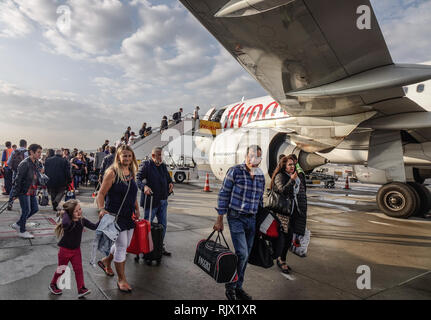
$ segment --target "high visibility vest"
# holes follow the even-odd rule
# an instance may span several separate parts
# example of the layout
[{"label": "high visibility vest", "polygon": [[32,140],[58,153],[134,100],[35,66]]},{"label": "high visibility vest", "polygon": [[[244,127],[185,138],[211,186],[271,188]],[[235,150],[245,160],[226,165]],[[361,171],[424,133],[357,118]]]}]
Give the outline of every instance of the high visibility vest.
[{"label": "high visibility vest", "polygon": [[304,173],[303,169],[300,167],[299,163],[297,163],[296,166],[296,171],[299,173]]},{"label": "high visibility vest", "polygon": [[5,167],[8,167],[7,162],[10,157],[12,152],[14,151],[12,150],[14,149],[10,148],[5,150],[6,152],[6,156]]}]

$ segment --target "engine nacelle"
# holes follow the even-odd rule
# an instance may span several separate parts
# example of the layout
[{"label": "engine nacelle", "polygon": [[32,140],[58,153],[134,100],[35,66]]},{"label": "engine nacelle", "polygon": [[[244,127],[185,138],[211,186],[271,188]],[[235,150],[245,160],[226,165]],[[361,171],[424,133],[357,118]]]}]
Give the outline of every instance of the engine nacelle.
[{"label": "engine nacelle", "polygon": [[[385,171],[366,166],[360,165],[354,165],[353,168],[356,177],[361,183],[380,184],[385,184],[393,181],[388,178]],[[423,183],[426,179],[431,178],[431,169],[413,167],[411,166],[406,166],[405,170],[406,174],[406,181],[413,182]]]},{"label": "engine nacelle", "polygon": [[326,159],[318,155],[305,152],[290,143],[289,138],[286,134],[270,129],[265,129],[239,128],[241,129],[228,130],[218,135],[212,143],[209,154],[209,160],[213,173],[217,179],[223,180],[229,168],[237,164],[243,163],[245,160],[247,147],[251,145],[259,145],[262,149],[262,161],[260,167],[264,173],[267,183],[270,181],[270,177],[277,165],[280,154],[288,155],[293,153],[297,155],[300,164],[304,171],[310,171],[316,167],[327,163]]}]

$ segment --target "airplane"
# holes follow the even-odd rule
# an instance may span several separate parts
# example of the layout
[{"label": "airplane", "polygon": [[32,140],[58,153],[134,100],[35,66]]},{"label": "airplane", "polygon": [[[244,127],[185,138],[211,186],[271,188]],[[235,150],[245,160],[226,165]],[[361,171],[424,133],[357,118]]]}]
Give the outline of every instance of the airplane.
[{"label": "airplane", "polygon": [[[382,184],[376,196],[378,206],[388,217],[407,218],[413,215],[425,215],[431,208],[431,193],[423,184],[424,180],[431,177],[431,124],[430,101],[424,97],[431,85],[431,66],[419,64],[394,64],[369,0],[179,0],[198,20],[265,89],[269,96],[230,105],[208,115],[209,120],[221,122],[223,130],[209,146],[209,162],[216,177],[222,179],[228,167],[243,161],[247,143],[264,134],[267,144],[261,145],[263,152],[262,170],[269,176],[276,165],[279,154],[297,153],[301,167],[308,171],[327,162],[364,165],[373,172],[370,182]],[[368,19],[358,8],[368,8]],[[361,26],[362,19],[369,20]],[[367,174],[361,176],[366,180]]]}]

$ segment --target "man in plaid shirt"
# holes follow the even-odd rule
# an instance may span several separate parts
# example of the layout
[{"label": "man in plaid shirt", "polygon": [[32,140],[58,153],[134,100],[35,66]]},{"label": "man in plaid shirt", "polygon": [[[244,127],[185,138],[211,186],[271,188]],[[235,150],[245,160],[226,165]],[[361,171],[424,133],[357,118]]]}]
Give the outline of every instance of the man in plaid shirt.
[{"label": "man in plaid shirt", "polygon": [[253,244],[255,233],[256,215],[260,204],[261,206],[265,185],[265,179],[262,171],[259,167],[262,159],[262,151],[259,146],[255,145],[247,148],[245,163],[233,167],[228,170],[218,197],[218,217],[213,230],[223,231],[223,217],[226,213],[232,240],[238,260],[237,270],[238,274],[238,282],[226,283],[226,295],[229,300],[249,300],[253,299],[242,288],[246,266]]}]

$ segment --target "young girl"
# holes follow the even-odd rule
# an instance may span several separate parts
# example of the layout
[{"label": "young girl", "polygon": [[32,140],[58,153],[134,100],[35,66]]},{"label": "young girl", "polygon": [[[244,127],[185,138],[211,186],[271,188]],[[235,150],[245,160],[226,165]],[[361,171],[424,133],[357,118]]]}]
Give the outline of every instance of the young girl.
[{"label": "young girl", "polygon": [[[50,284],[49,289],[52,294],[58,295],[62,294],[62,290],[58,289],[57,282],[58,278],[64,273],[66,267],[70,260],[74,271],[77,284],[78,294],[78,299],[92,292],[85,287],[80,246],[82,234],[84,226],[92,230],[96,230],[99,223],[95,224],[82,217],[82,210],[78,200],[69,200],[63,204],[63,209],[60,214],[61,221],[55,229],[56,237],[62,237],[58,244],[60,248],[58,255],[58,267]],[[99,221],[102,216],[103,218],[103,213],[99,214]]]}]

